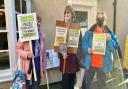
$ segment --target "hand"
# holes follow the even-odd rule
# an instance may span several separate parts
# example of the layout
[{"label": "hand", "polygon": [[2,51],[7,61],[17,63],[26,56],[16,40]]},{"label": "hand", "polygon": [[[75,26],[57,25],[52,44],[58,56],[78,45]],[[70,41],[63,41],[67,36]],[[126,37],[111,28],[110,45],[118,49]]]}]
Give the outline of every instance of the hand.
[{"label": "hand", "polygon": [[109,40],[111,39],[111,37],[109,33],[105,33],[106,35],[106,39]]},{"label": "hand", "polygon": [[40,79],[43,79],[46,72],[47,71],[44,71],[40,72]]},{"label": "hand", "polygon": [[62,53],[63,59],[67,59],[68,56],[67,53]]},{"label": "hand", "polygon": [[92,48],[88,48],[88,53],[91,54],[92,54],[93,51]]},{"label": "hand", "polygon": [[27,58],[30,59],[34,57],[34,55],[30,52],[27,53]]}]

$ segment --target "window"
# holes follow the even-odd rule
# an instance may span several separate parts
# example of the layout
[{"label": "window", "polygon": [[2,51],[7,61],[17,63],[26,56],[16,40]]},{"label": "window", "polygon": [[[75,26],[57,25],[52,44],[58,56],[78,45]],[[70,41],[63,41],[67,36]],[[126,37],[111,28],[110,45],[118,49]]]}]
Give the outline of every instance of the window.
[{"label": "window", "polygon": [[[25,0],[15,0],[15,7],[16,15],[20,13],[26,13],[26,4]],[[17,42],[19,38],[19,36],[18,27],[17,28]],[[18,26],[18,22],[17,21],[17,16],[16,18],[16,26]]]},{"label": "window", "polygon": [[1,0],[0,5],[0,70],[7,69],[8,69],[10,65],[9,62],[9,58],[8,45],[8,38],[7,40],[8,36],[7,38],[8,32],[6,29],[6,24],[5,15],[5,11],[4,0]]},{"label": "window", "polygon": [[16,49],[16,44],[18,36],[17,37],[16,32],[18,35],[18,30],[16,28],[17,24],[16,26],[16,20],[15,15],[21,13],[21,9],[23,14],[24,13],[26,12],[26,7],[25,0],[0,0],[0,82],[4,82],[12,80],[12,76],[14,73],[15,67],[16,69],[17,62],[18,56],[17,58]]},{"label": "window", "polygon": [[[8,62],[12,60],[9,60],[9,44],[10,44],[12,43],[8,43],[8,36],[12,34],[7,34],[10,32],[9,29],[6,28],[6,24],[5,10],[5,6],[4,2],[6,1],[2,0],[0,2],[0,70],[3,70],[11,68],[10,67],[10,62]],[[15,2],[15,8],[16,14],[22,13],[26,13],[26,5],[25,0],[14,0]],[[17,32],[17,38],[18,40],[18,30]],[[7,15],[8,13],[9,12],[6,13]],[[12,32],[15,33],[16,33],[16,32]]]},{"label": "window", "polygon": [[75,11],[76,17],[76,21],[80,22],[81,29],[82,28],[87,28],[88,25],[86,24],[88,24],[87,19],[88,15],[87,17],[87,11]]},{"label": "window", "polygon": [[15,9],[17,13],[26,13],[26,4],[25,0],[15,0]]},{"label": "window", "polygon": [[88,11],[75,11],[76,17],[76,21],[79,22],[80,22],[81,30],[83,36],[86,30],[87,30],[88,24]]}]

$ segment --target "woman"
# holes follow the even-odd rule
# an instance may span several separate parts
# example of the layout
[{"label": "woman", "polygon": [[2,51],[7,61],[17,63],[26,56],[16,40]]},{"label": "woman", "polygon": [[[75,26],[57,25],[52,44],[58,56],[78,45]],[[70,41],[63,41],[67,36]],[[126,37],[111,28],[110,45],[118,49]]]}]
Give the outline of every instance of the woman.
[{"label": "woman", "polygon": [[[75,80],[76,76],[76,72],[79,71],[79,65],[77,57],[77,55],[72,53],[59,53],[60,59],[60,70],[62,73],[62,89],[74,89]],[[66,6],[64,12],[64,20],[66,23],[75,22],[75,12],[74,12],[72,7],[70,6]],[[64,60],[66,60],[65,69],[63,74]]]},{"label": "woman", "polygon": [[[44,70],[45,70],[46,64],[46,54],[45,35],[42,31],[41,33],[40,27],[41,19],[38,15],[37,17],[37,23],[38,27],[39,39],[35,40],[32,40],[32,45],[33,53],[31,53],[29,43],[29,41],[22,42],[18,41],[17,46],[17,52],[19,55],[21,62],[20,62],[22,66],[22,70],[25,75],[26,79],[26,88],[29,89],[30,89],[30,80],[32,80],[32,89],[39,89],[39,83],[40,85],[42,75]],[[32,57],[34,57],[35,66],[36,72],[37,81],[34,80],[34,77],[32,69]]]}]

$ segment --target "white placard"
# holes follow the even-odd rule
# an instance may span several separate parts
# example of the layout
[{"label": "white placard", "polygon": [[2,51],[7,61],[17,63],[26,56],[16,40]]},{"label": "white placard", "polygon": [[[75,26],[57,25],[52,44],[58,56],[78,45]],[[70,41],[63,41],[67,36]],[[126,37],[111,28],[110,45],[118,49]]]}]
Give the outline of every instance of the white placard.
[{"label": "white placard", "polygon": [[19,37],[20,41],[26,41],[39,39],[38,32],[37,24],[36,13],[29,13],[27,14],[23,14],[17,15],[18,23]]},{"label": "white placard", "polygon": [[59,67],[60,63],[59,65],[58,53],[53,51],[55,50],[53,49],[49,50],[47,50],[47,69],[52,68]]}]

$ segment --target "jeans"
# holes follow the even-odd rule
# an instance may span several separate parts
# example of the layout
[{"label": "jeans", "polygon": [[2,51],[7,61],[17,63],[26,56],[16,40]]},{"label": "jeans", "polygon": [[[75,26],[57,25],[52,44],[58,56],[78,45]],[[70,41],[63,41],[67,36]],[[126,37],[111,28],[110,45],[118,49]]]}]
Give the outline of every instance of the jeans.
[{"label": "jeans", "polygon": [[[82,89],[93,89],[91,88],[91,84],[94,77],[95,73],[97,73],[96,79],[97,78],[96,85],[97,85],[97,87],[95,87],[95,89],[108,89],[106,87],[105,81],[106,81],[106,76],[105,73],[102,71],[102,68],[94,68],[94,67],[90,67],[90,68],[85,70],[85,73],[84,73],[84,78],[82,83]],[[94,87],[94,86],[92,85]],[[98,88],[97,88],[98,87]]]},{"label": "jeans", "polygon": [[60,89],[74,89],[74,86],[76,77],[76,73],[68,73],[70,74],[66,73],[62,75],[62,88]]}]

